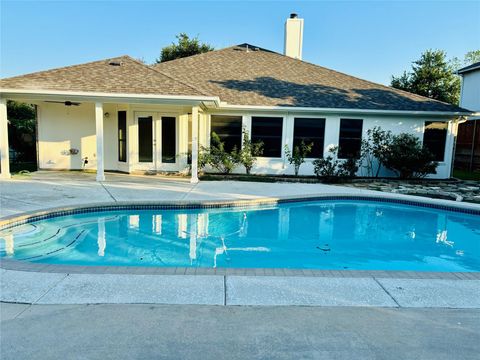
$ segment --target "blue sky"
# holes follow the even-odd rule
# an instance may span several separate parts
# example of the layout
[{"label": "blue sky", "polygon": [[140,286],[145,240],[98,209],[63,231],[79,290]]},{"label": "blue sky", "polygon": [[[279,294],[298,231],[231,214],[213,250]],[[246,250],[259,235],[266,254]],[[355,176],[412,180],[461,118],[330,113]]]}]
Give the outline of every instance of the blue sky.
[{"label": "blue sky", "polygon": [[152,62],[158,57],[161,48],[174,40],[176,34],[183,32],[194,35],[218,48],[246,42],[279,52],[283,52],[284,22],[290,12],[296,12],[305,19],[304,40],[304,60],[373,81],[388,84],[392,74],[399,74],[427,48],[446,50],[449,56],[462,57],[467,51],[480,49],[480,1],[284,1],[189,1],[67,1],[47,2],[9,1],[1,0],[1,33],[0,76],[5,77],[126,54]]}]

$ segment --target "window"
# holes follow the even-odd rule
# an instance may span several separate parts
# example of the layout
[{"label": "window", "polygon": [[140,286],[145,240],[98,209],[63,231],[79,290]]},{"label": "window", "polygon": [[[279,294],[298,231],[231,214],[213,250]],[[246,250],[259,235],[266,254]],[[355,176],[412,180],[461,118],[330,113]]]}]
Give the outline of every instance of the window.
[{"label": "window", "polygon": [[224,143],[225,151],[231,152],[235,146],[239,151],[241,147],[242,137],[242,116],[237,116],[211,115],[211,133],[215,132],[219,136],[220,140]]},{"label": "window", "polygon": [[151,115],[146,117],[138,117],[138,133],[139,155],[139,162],[153,162],[153,120]]},{"label": "window", "polygon": [[434,156],[434,161],[444,161],[445,146],[448,126],[448,122],[425,122],[425,127],[423,143],[424,147],[428,149]]},{"label": "window", "polygon": [[252,119],[252,125],[251,136],[252,142],[263,142],[263,157],[281,157],[282,149],[282,133],[283,117],[260,117],[254,116]]},{"label": "window", "polygon": [[176,163],[176,117],[162,117],[162,163]]},{"label": "window", "polygon": [[325,124],[325,119],[321,118],[295,118],[294,123],[294,134],[293,147],[300,146],[302,140],[306,145],[313,143],[312,152],[307,156],[310,158],[318,158],[323,157],[324,140]]},{"label": "window", "polygon": [[121,162],[126,162],[127,156],[127,146],[126,123],[126,111],[118,111],[118,161]]},{"label": "window", "polygon": [[362,135],[363,120],[359,119],[340,119],[340,129],[339,144],[338,157],[343,159],[354,158],[358,158],[360,155]]}]

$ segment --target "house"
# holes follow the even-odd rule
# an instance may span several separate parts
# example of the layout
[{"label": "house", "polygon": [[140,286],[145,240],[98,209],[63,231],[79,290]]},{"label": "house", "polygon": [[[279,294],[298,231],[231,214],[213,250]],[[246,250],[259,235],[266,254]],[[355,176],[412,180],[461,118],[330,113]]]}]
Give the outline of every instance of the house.
[{"label": "house", "polygon": [[480,81],[480,61],[471,65],[458,70],[457,73],[462,77],[462,81],[460,102],[460,106],[470,109],[476,112],[476,116],[470,117],[468,121],[463,122],[459,124],[455,152],[455,168],[470,171],[480,171]]},{"label": "house", "polygon": [[197,182],[198,145],[208,146],[211,132],[215,131],[230,149],[241,144],[242,128],[246,129],[253,140],[264,142],[264,152],[252,172],[266,174],[293,174],[293,169],[285,159],[285,144],[290,148],[304,140],[314,143],[312,158],[300,169],[303,175],[313,175],[312,159],[325,155],[331,146],[339,145],[339,159],[355,156],[368,129],[378,126],[396,133],[405,132],[417,135],[434,153],[439,164],[435,178],[450,178],[455,134],[458,120],[471,112],[455,106],[367,81],[313,64],[302,61],[303,20],[292,14],[285,25],[285,53],[281,54],[249,44],[245,44],[149,66],[128,56],[123,56],[14,77],[1,80],[0,124],[1,128],[0,144],[2,177],[9,177],[6,100],[11,99],[36,104],[38,117],[38,165],[40,169],[96,169],[98,182],[104,180],[104,170],[111,170],[129,173],[150,171],[161,172],[175,172],[186,171],[191,152],[192,182]]}]

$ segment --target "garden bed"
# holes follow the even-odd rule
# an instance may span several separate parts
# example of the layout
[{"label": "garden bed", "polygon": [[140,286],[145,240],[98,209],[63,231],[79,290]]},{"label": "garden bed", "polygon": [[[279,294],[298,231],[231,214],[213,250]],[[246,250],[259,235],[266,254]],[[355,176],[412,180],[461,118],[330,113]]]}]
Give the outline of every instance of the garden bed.
[{"label": "garden bed", "polygon": [[480,182],[471,180],[470,181],[454,179],[436,180],[438,179],[418,179],[402,180],[394,178],[356,178],[352,179],[338,178],[334,182],[312,176],[276,175],[217,174],[208,173],[200,176],[201,181],[239,181],[262,182],[319,183],[325,183],[333,185],[345,186],[377,191],[406,194],[418,196],[476,203],[480,203]]}]

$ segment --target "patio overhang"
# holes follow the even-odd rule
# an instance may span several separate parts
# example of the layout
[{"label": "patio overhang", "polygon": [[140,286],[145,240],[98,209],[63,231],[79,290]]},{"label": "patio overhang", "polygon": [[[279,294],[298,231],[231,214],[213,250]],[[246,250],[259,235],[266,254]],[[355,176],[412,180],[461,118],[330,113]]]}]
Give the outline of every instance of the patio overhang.
[{"label": "patio overhang", "polygon": [[188,106],[199,106],[211,108],[215,108],[219,106],[221,100],[216,96],[201,96],[179,95],[136,94],[122,93],[83,92],[77,91],[63,91],[39,89],[6,89],[0,89],[0,97],[13,100],[24,101],[79,101],[97,103],[97,102],[106,103],[120,103],[143,104],[185,105]]},{"label": "patio overhang", "polygon": [[45,90],[19,89],[0,89],[0,170],[1,168],[0,176],[3,178],[10,178],[7,115],[6,106],[7,100],[13,100],[25,102],[36,103],[44,101],[57,101],[86,102],[94,104],[95,108],[97,171],[97,181],[105,181],[104,170],[104,113],[103,108],[104,104],[115,103],[142,104],[159,105],[177,105],[185,107],[191,107],[194,132],[193,130],[192,157],[192,182],[198,182],[197,171],[198,145],[198,118],[200,109],[213,108],[217,108],[220,102],[219,97],[211,96],[169,95],[116,93],[84,92]]}]

